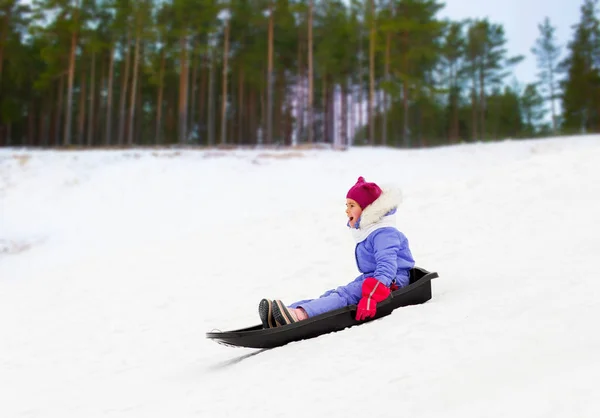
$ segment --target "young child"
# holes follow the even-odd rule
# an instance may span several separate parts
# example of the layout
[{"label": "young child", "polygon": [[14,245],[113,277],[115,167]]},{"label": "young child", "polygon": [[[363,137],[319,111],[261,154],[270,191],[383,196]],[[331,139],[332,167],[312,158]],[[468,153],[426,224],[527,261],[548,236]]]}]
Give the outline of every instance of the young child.
[{"label": "young child", "polygon": [[351,187],[346,196],[346,213],[349,227],[356,242],[355,255],[358,269],[362,274],[348,284],[328,291],[318,298],[299,301],[287,306],[280,300],[261,299],[258,310],[264,329],[293,323],[346,306],[357,304],[357,321],[375,316],[377,304],[387,298],[391,291],[409,285],[409,271],[415,264],[407,239],[395,226],[395,213],[401,199],[400,191],[394,188],[382,190],[377,184],[366,182],[363,177],[359,177],[355,185]]}]

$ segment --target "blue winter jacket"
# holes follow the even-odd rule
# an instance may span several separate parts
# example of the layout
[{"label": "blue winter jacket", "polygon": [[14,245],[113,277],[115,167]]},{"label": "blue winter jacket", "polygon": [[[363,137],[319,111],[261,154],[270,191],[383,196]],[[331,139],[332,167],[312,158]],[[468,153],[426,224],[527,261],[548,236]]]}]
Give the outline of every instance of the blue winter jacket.
[{"label": "blue winter jacket", "polygon": [[399,287],[403,287],[409,285],[409,270],[414,267],[415,263],[409,247],[408,241],[405,235],[397,229],[393,227],[386,227],[372,231],[364,241],[358,243],[355,248],[355,257],[358,269],[362,274],[355,279],[361,281],[368,277],[373,277],[384,284],[389,287],[394,280]]}]

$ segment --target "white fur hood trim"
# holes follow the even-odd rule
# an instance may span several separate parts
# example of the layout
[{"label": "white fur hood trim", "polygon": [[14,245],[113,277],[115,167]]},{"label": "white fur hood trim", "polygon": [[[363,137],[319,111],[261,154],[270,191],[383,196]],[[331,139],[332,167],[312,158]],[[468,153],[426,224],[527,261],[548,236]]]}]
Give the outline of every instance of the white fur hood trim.
[{"label": "white fur hood trim", "polygon": [[380,186],[382,190],[382,194],[370,205],[362,212],[359,225],[359,229],[361,230],[365,229],[381,220],[387,213],[401,204],[402,200],[402,192],[398,187],[390,186]]},{"label": "white fur hood trim", "polygon": [[358,229],[352,228],[351,233],[353,238],[357,244],[367,239],[370,234],[376,230],[388,227],[396,227],[396,218],[395,214],[384,216],[384,217],[379,221],[369,225],[367,227]]}]

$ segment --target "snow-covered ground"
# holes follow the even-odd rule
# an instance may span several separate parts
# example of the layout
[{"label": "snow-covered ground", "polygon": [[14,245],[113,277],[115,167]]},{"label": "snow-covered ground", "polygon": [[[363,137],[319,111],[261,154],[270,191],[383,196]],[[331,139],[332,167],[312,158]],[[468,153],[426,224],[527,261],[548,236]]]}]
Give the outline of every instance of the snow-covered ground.
[{"label": "snow-covered ground", "polygon": [[[0,417],[86,418],[103,417],[437,417],[600,417],[600,273],[600,136],[465,145],[423,150],[353,149],[349,151],[160,151],[146,150],[73,152],[0,150]],[[258,324],[257,303],[263,296],[290,301],[310,297],[354,279],[357,273],[344,211],[345,193],[359,175],[380,183],[397,183],[405,196],[398,215],[398,226],[409,238],[418,265],[441,275],[432,282],[434,297],[429,303],[397,310],[390,316],[363,326],[266,351],[223,347],[205,338],[205,333],[215,328],[223,330]]]}]

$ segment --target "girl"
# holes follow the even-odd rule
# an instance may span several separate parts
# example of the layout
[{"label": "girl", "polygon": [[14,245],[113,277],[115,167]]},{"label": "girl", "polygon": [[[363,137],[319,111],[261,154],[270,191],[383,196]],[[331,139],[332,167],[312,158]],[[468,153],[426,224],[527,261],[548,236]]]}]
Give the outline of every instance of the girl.
[{"label": "girl", "polygon": [[346,198],[346,213],[349,227],[356,242],[355,255],[358,269],[362,274],[349,284],[328,291],[318,298],[299,301],[286,307],[281,300],[261,299],[258,310],[264,328],[270,328],[289,324],[349,305],[357,304],[356,320],[361,320],[375,316],[377,304],[387,298],[391,291],[409,285],[409,271],[415,264],[407,239],[395,226],[395,214],[400,201],[400,191],[393,188],[382,190],[376,183],[367,183],[363,177],[359,177],[357,182],[348,192]]}]

